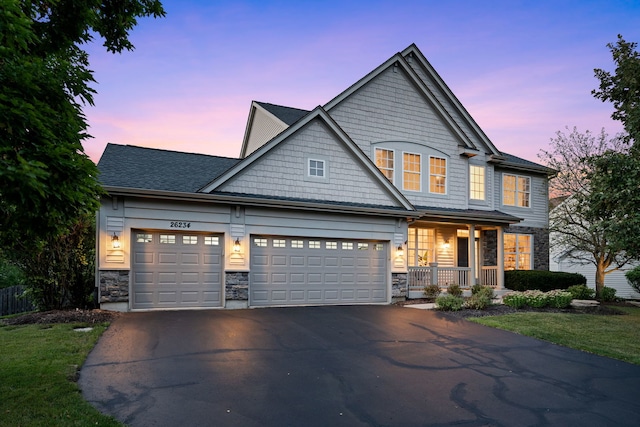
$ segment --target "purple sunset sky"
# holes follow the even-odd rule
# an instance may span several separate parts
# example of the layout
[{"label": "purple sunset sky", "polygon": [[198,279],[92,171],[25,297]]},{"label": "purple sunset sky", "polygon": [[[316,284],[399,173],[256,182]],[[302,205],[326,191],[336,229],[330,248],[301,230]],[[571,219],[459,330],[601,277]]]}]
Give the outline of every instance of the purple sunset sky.
[{"label": "purple sunset sky", "polygon": [[414,42],[496,146],[503,151],[537,162],[539,150],[548,148],[550,139],[567,126],[597,132],[604,127],[611,136],[623,128],[609,118],[613,107],[593,98],[590,92],[598,86],[593,68],[614,69],[607,43],[615,42],[619,32],[628,41],[640,42],[640,1],[514,1],[345,1],[223,1],[165,0],[166,19],[142,19],[130,37],[137,49],[117,55],[107,54],[98,42],[87,47],[97,83],[96,106],[84,108],[93,138],[85,142],[86,153],[96,162],[108,142],[232,157],[238,157],[251,101],[255,100],[306,109],[324,104],[397,52]]}]

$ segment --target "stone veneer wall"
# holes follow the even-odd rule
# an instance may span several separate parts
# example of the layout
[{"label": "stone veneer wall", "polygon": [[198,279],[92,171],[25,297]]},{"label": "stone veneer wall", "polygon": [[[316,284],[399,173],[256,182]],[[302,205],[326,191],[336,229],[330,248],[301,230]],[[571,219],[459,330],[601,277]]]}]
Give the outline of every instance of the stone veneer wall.
[{"label": "stone veneer wall", "polygon": [[[534,246],[533,250],[534,270],[549,270],[549,232],[548,228],[540,228],[516,226],[510,226],[503,231],[506,233],[511,233],[528,234],[533,235]],[[483,264],[487,266],[497,265],[497,230],[484,230],[482,238]]]},{"label": "stone veneer wall", "polygon": [[114,270],[102,271],[99,271],[99,299],[100,303],[125,302],[129,302],[129,282],[130,270]]},{"label": "stone veneer wall", "polygon": [[249,276],[249,272],[225,272],[225,300],[248,301]]},{"label": "stone veneer wall", "polygon": [[408,292],[408,273],[392,273],[392,300],[401,300],[406,299]]}]

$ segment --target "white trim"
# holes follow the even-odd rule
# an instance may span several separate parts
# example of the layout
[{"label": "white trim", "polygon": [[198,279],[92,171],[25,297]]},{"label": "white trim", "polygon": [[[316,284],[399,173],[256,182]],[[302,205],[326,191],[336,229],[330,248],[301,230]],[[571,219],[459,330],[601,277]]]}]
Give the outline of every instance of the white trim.
[{"label": "white trim", "polygon": [[[396,166],[397,160],[395,154],[396,149],[383,147],[378,147],[372,144],[373,154],[373,158],[374,162],[378,168],[384,175],[384,171],[391,171],[391,180],[390,180],[392,184],[396,182]],[[377,152],[378,150],[390,152],[392,153],[393,160],[393,164],[392,168],[388,168],[380,169],[377,164]]]},{"label": "white trim", "polygon": [[[402,178],[402,187],[403,191],[420,192],[422,191],[422,180],[423,176],[422,171],[423,170],[422,159],[423,155],[420,153],[406,151],[402,151],[402,166],[401,170]],[[407,154],[417,156],[419,157],[419,161],[418,181],[419,187],[417,190],[411,189],[406,188],[405,177],[405,155]],[[409,173],[415,173],[417,172],[409,171]]]},{"label": "white trim", "polygon": [[[468,174],[469,178],[468,180],[469,190],[468,194],[470,202],[486,202],[487,198],[487,168],[485,165],[469,164]],[[483,179],[483,185],[482,192],[483,198],[476,198],[472,197],[473,189],[472,175],[473,176],[471,169],[472,167],[479,168],[483,171],[482,177]]]},{"label": "white trim", "polygon": [[[448,195],[448,170],[449,172],[448,157],[441,157],[430,155],[429,154],[428,177],[428,193],[439,196],[444,196]],[[445,181],[444,186],[444,193],[435,192],[431,191],[431,181],[430,179],[432,175],[431,166],[431,159],[440,159],[445,161],[445,172],[444,177]],[[433,176],[443,176],[438,174]]]}]

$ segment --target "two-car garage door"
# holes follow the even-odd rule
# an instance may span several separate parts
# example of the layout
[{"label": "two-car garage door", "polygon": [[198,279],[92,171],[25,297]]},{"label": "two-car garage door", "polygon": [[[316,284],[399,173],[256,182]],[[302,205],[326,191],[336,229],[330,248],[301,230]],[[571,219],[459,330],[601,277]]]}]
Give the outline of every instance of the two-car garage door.
[{"label": "two-car garage door", "polygon": [[223,236],[219,235],[186,232],[134,230],[132,234],[132,309],[143,309],[192,308],[217,307],[222,306],[222,270]]},{"label": "two-car garage door", "polygon": [[284,305],[371,303],[387,303],[387,262],[388,254],[387,243],[374,241],[287,237],[281,236],[259,236],[253,235],[251,241],[250,306]]}]

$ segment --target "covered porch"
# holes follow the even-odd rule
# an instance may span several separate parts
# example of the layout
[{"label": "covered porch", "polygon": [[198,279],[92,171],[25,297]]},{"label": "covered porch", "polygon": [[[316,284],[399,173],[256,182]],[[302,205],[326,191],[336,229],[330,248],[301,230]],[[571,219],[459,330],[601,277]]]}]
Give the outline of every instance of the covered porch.
[{"label": "covered porch", "polygon": [[518,218],[496,211],[448,211],[438,211],[437,215],[430,211],[425,213],[420,219],[410,223],[408,230],[407,250],[408,274],[408,298],[423,298],[425,286],[436,284],[444,291],[454,283],[467,290],[477,284],[491,286],[498,292],[504,289],[505,256],[504,251],[504,227],[510,224],[520,222]]}]

